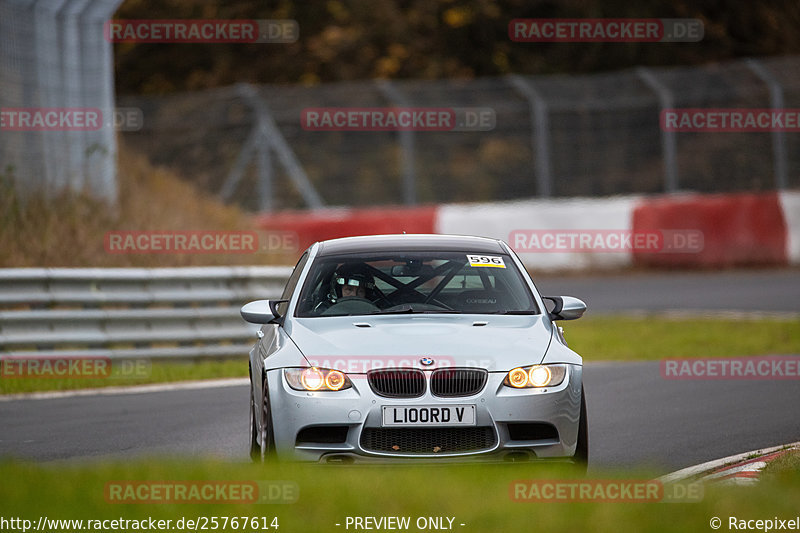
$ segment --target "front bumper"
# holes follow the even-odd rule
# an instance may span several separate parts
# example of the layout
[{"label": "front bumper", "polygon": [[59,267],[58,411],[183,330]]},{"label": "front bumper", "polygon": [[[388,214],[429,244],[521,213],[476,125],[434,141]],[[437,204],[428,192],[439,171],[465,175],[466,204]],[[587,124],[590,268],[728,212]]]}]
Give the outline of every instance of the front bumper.
[{"label": "front bumper", "polygon": [[[420,398],[386,398],[373,393],[364,374],[349,375],[354,386],[347,390],[332,392],[305,392],[291,389],[285,380],[282,368],[267,372],[276,452],[280,459],[310,462],[413,462],[418,460],[428,462],[456,462],[518,460],[571,457],[575,452],[580,414],[582,366],[569,364],[567,375],[559,386],[542,389],[512,389],[502,385],[506,372],[490,373],[486,385],[479,394],[467,397],[445,398],[433,396],[429,388]],[[400,428],[401,433],[386,433],[388,428],[382,428],[382,406],[437,406],[449,405],[475,405],[476,425],[470,430],[452,426],[414,433],[418,428]],[[374,444],[395,436],[404,438],[404,442],[416,441],[417,449],[409,453],[404,445],[392,450]],[[450,443],[459,443],[459,451],[446,451],[453,447],[435,445],[439,437]],[[477,432],[482,435],[477,439],[475,428],[487,428]]]}]

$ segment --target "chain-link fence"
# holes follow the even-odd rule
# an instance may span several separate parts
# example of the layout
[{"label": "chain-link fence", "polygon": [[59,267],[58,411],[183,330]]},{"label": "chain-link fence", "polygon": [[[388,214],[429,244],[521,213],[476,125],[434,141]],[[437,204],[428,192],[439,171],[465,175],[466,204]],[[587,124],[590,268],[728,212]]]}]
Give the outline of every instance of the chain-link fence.
[{"label": "chain-link fence", "polygon": [[[707,192],[774,189],[800,186],[800,134],[788,132],[667,132],[660,126],[660,112],[666,108],[800,108],[800,57],[785,57],[685,68],[639,69],[598,75],[513,77],[454,81],[349,82],[308,87],[284,86],[237,87],[158,98],[150,97],[124,98],[122,104],[144,110],[145,129],[125,135],[127,143],[210,191],[220,192],[251,209],[298,207],[321,201],[328,205],[355,205],[499,200],[535,196],[585,196],[689,190]],[[419,131],[415,132],[339,131],[309,131],[301,126],[301,113],[308,108],[394,107],[478,107],[494,109],[497,125],[490,131]],[[264,121],[277,127],[263,127]]]},{"label": "chain-link fence", "polygon": [[[66,190],[85,190],[98,197],[111,201],[116,200],[116,136],[111,118],[114,107],[113,60],[111,44],[104,39],[103,26],[123,0],[0,0],[0,120],[0,176],[11,176],[20,192],[54,195]],[[98,111],[96,126],[84,127],[82,120],[93,118]]]},{"label": "chain-link fence", "polygon": [[[593,75],[515,76],[469,80],[379,82],[371,81],[305,86],[240,86],[162,97],[123,97],[119,105],[142,109],[145,127],[122,135],[127,145],[214,193],[254,210],[310,206],[486,201],[542,196],[585,196],[689,190],[708,192],[800,187],[800,148],[797,132],[667,132],[660,126],[660,112],[667,108],[800,108],[800,57],[737,61],[700,67],[643,69]],[[0,69],[0,104],[4,107],[111,106],[110,83],[104,83],[110,67],[110,47],[102,36],[102,26],[119,0],[66,0],[52,1],[0,0]],[[117,193],[113,180],[114,132],[107,128],[93,132],[2,132],[0,146],[3,168],[12,167],[22,183],[36,175],[52,190],[87,187],[109,198]],[[300,124],[304,108],[488,108],[493,110],[495,127],[489,131],[309,131]]]}]

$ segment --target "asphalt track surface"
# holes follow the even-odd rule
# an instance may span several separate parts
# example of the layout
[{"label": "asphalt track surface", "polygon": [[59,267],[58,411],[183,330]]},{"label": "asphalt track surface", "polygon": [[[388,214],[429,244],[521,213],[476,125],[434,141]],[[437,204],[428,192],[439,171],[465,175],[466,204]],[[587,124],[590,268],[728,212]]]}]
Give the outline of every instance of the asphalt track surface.
[{"label": "asphalt track surface", "polygon": [[697,272],[631,273],[588,276],[555,276],[551,274],[540,276],[533,273],[537,287],[543,295],[569,295],[585,300],[590,312],[607,313],[678,311],[698,311],[787,312],[800,313],[800,270],[795,269],[719,272]]},{"label": "asphalt track surface", "polygon": [[[664,473],[714,459],[759,448],[800,441],[800,388],[795,381],[668,381],[661,378],[657,361],[637,363],[589,363],[584,371],[590,426],[591,464],[595,467],[633,467],[648,466]],[[248,403],[246,386],[149,393],[0,402],[0,454],[46,461],[65,459],[74,460],[139,456],[212,456],[239,461],[248,461],[246,450]]]},{"label": "asphalt track surface", "polygon": [[[658,362],[631,363],[589,363],[584,371],[590,423],[590,462],[593,467],[628,467],[649,466],[665,472],[737,453],[800,440],[800,387],[797,381],[677,381],[661,379]],[[139,456],[213,456],[238,461],[247,461],[246,447],[248,406],[247,385],[206,389],[0,402],[0,455],[45,461],[62,460],[76,461]],[[771,272],[602,276],[590,278],[544,278],[537,283],[544,294],[569,294],[584,298],[596,312],[687,310],[729,310],[797,313],[800,300],[800,279],[796,270]]]}]

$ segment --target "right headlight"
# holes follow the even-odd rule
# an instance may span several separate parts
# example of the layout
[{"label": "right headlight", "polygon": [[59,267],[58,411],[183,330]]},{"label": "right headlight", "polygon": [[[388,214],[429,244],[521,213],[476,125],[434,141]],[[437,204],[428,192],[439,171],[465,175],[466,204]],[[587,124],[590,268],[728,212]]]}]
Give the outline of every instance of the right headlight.
[{"label": "right headlight", "polygon": [[563,364],[551,364],[547,365],[535,365],[527,367],[521,367],[515,368],[508,372],[503,384],[509,387],[521,389],[522,388],[541,388],[551,386],[555,386],[561,384],[565,378],[567,369],[567,365]]},{"label": "right headlight", "polygon": [[284,374],[288,383],[292,389],[306,391],[336,391],[350,388],[352,384],[347,376],[343,373],[337,370],[327,369],[315,367],[308,367],[306,368],[289,368],[284,370]]}]

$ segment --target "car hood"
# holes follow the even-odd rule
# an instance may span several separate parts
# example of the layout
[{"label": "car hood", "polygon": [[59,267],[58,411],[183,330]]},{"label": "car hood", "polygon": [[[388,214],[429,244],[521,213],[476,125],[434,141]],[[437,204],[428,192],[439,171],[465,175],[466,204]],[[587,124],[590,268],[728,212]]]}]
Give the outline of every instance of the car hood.
[{"label": "car hood", "polygon": [[[446,366],[478,367],[493,371],[506,371],[515,367],[541,363],[551,340],[551,329],[544,315],[516,315],[502,316],[480,315],[388,315],[384,316],[356,316],[294,319],[287,326],[287,332],[311,365],[357,373],[365,372],[370,369],[392,367],[410,367],[430,369]],[[435,361],[428,366],[422,363],[421,358],[430,358]]]}]

